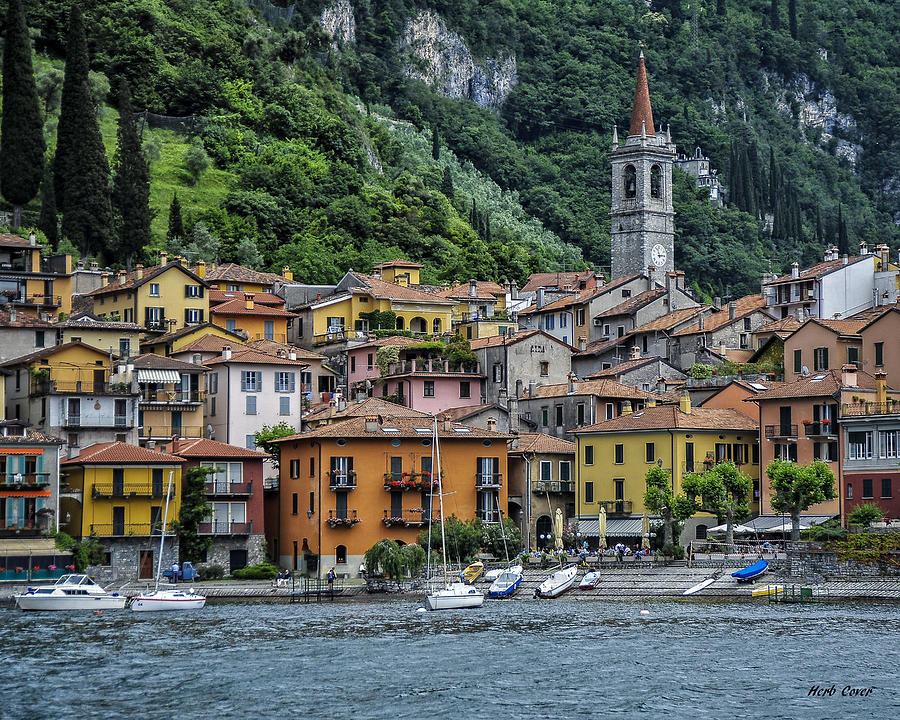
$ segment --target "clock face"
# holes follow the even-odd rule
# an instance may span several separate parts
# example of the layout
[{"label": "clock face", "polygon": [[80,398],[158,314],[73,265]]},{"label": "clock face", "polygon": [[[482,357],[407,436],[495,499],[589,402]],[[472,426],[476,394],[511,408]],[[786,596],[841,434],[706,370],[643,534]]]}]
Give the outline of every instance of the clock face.
[{"label": "clock face", "polygon": [[665,265],[667,257],[666,249],[662,245],[657,243],[651,248],[651,257],[652,261],[656,267],[661,267]]}]

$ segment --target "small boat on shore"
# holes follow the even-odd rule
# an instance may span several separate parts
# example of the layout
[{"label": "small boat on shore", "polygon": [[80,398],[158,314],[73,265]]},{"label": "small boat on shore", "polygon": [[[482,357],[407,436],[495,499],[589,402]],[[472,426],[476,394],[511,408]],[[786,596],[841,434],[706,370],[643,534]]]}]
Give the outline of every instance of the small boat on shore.
[{"label": "small boat on shore", "polygon": [[683,592],[683,596],[690,596],[698,593],[710,586],[720,577],[721,572],[718,572],[710,576]]},{"label": "small boat on shore", "polygon": [[785,586],[783,585],[770,584],[768,585],[760,586],[752,589],[751,594],[752,597],[766,597],[778,594],[784,592]]},{"label": "small boat on shore", "polygon": [[535,591],[535,596],[543,598],[554,598],[559,596],[571,588],[574,584],[578,570],[576,565],[572,564],[558,570],[546,579]]},{"label": "small boat on shore", "polygon": [[53,585],[45,587],[29,587],[26,592],[14,596],[16,604],[21,610],[55,610],[83,610],[100,611],[110,609],[124,609],[127,597],[114,593],[109,593],[85,574],[67,574],[60,577]]},{"label": "small boat on shore", "polygon": [[584,575],[579,585],[579,589],[586,590],[595,588],[599,585],[601,578],[601,573],[598,571],[591,571]]},{"label": "small boat on shore", "polygon": [[489,588],[488,592],[488,596],[494,598],[508,597],[514,594],[518,589],[522,581],[523,575],[523,569],[521,565],[517,565],[506,569],[494,581]]},{"label": "small boat on shore", "polygon": [[460,572],[459,578],[463,583],[473,584],[484,571],[484,565],[480,560],[467,566],[464,570]]},{"label": "small boat on shore", "polygon": [[732,577],[736,578],[738,582],[748,582],[766,572],[768,567],[768,561],[764,560],[760,560],[760,561],[740,570],[732,573]]}]

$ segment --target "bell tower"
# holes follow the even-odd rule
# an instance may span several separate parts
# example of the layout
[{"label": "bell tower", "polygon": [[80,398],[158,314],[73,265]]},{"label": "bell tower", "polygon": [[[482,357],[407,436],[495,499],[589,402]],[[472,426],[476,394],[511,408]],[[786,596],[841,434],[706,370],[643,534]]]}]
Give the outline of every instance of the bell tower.
[{"label": "bell tower", "polygon": [[635,96],[629,132],[624,145],[620,145],[617,128],[613,130],[612,148],[610,154],[612,170],[611,233],[611,279],[646,272],[649,265],[654,265],[659,273],[674,271],[674,214],[672,195],[672,176],[676,150],[668,129],[655,130],[654,126],[643,50],[641,50],[638,66]]}]

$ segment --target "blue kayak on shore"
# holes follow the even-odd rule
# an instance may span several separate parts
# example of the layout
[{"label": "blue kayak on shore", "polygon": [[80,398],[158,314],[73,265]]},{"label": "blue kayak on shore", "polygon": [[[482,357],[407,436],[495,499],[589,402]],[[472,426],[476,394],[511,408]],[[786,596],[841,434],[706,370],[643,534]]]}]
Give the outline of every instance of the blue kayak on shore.
[{"label": "blue kayak on shore", "polygon": [[752,565],[732,573],[732,577],[736,578],[739,582],[750,580],[764,573],[768,567],[768,561],[764,560],[760,560],[760,561]]}]

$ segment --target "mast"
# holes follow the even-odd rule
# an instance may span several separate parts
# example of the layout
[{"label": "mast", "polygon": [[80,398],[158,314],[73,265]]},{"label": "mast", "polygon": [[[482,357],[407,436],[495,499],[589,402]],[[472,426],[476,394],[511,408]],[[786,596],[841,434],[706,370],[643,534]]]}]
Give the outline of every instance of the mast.
[{"label": "mast", "polygon": [[[164,514],[161,532],[160,546],[155,584],[155,593],[159,590],[164,544],[166,529],[168,510],[172,487],[174,470],[170,470],[166,494],[166,503],[164,509]],[[177,582],[177,578],[173,578],[173,582]]]},{"label": "mast", "polygon": [[431,458],[431,477],[429,482],[428,525],[428,534],[427,532],[428,541],[426,551],[426,580],[429,582],[428,587],[433,589],[431,566],[432,540],[433,514],[434,483],[435,453],[435,445],[432,441]]},{"label": "mast", "polygon": [[445,534],[444,519],[443,496],[438,433],[438,423],[436,415],[434,421],[434,452],[437,464],[437,470],[439,502],[441,530],[443,569],[445,587],[449,585],[447,566],[447,555]]}]

